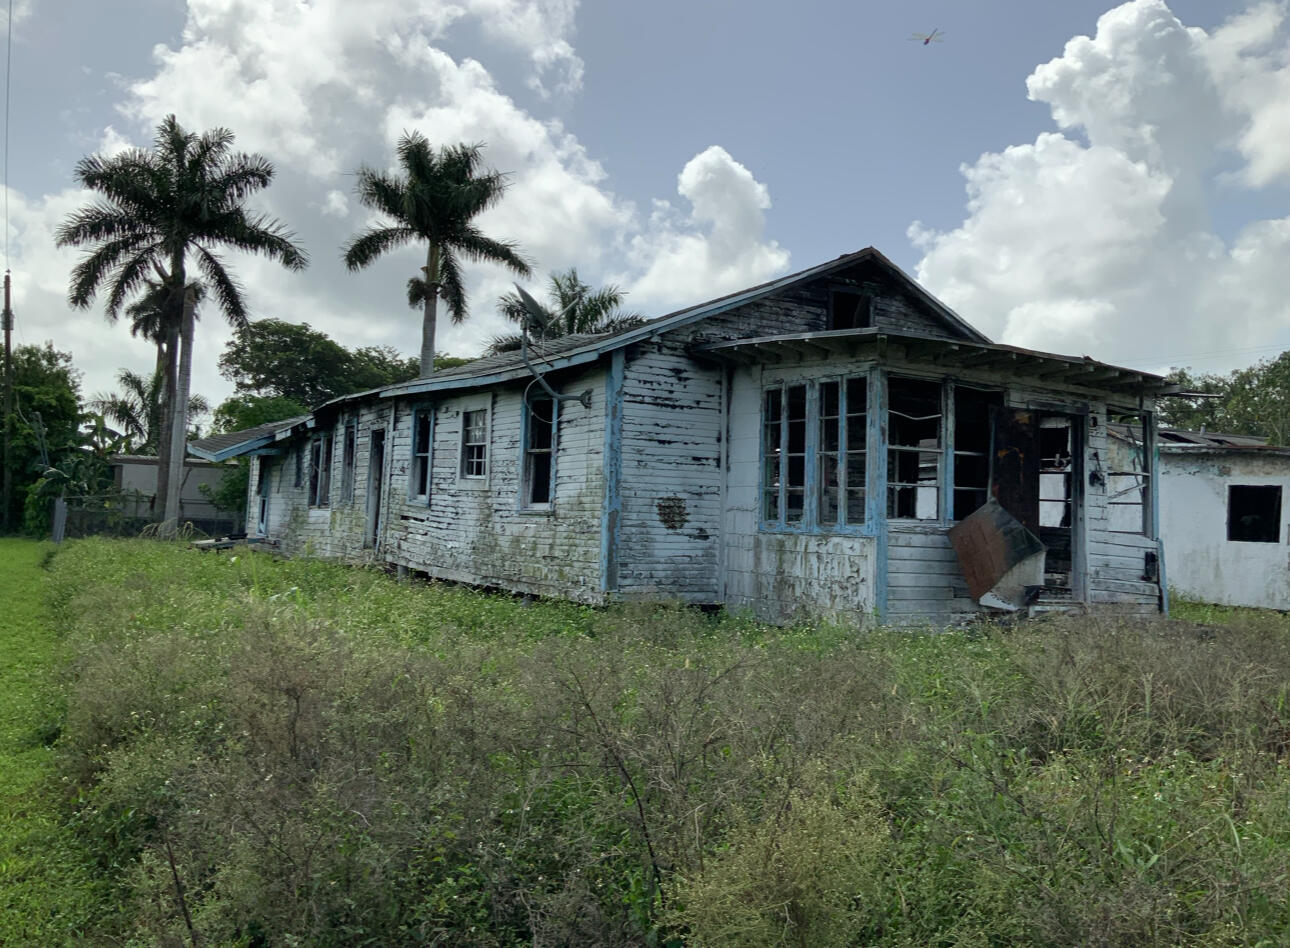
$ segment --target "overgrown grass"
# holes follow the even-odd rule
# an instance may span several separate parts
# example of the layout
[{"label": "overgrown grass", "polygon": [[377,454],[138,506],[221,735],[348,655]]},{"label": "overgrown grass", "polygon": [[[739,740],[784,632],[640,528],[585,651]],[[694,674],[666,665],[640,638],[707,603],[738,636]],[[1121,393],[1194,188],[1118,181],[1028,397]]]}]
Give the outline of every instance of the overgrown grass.
[{"label": "overgrown grass", "polygon": [[55,681],[63,653],[45,615],[43,561],[49,547],[29,540],[0,539],[0,603],[5,617],[0,623],[0,811],[4,818],[0,834],[0,945],[69,945],[92,936],[112,911],[109,887],[94,873],[91,859],[66,824],[61,803],[52,745],[64,714]]},{"label": "overgrown grass", "polygon": [[383,575],[316,562],[204,554],[154,544],[88,541],[70,545],[53,561],[52,610],[72,652],[61,754],[79,826],[105,872],[130,892],[128,937],[136,944],[766,945],[1269,945],[1290,943],[1290,731],[1288,627],[1281,616],[1247,617],[1231,625],[1086,619],[938,634],[803,627],[786,631],[663,605],[594,610],[558,603],[530,604],[453,587],[397,584]]}]

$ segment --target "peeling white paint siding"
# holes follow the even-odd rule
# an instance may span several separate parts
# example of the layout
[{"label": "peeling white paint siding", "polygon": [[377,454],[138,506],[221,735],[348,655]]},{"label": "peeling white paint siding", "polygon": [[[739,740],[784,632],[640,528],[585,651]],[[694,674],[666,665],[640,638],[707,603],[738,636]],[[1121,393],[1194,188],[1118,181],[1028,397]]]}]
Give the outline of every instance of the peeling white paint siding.
[{"label": "peeling white paint siding", "polygon": [[[387,454],[393,460],[386,492],[384,559],[440,578],[588,602],[600,602],[600,540],[604,482],[602,467],[605,414],[605,374],[599,370],[553,385],[566,394],[592,389],[591,408],[570,400],[560,404],[557,437],[555,489],[551,509],[529,510],[521,508],[523,384],[451,396],[431,401],[400,400]],[[408,499],[412,411],[435,404],[430,503]],[[478,481],[460,477],[461,413],[483,407],[489,408],[489,441],[487,477]]]},{"label": "peeling white paint siding", "polygon": [[[1258,456],[1254,452],[1188,453],[1161,448],[1161,517],[1169,585],[1185,597],[1216,603],[1290,610],[1290,481],[1290,458],[1273,455]],[[1233,485],[1282,486],[1282,505],[1279,543],[1228,541],[1228,488]]]},{"label": "peeling white paint siding", "polygon": [[[771,368],[739,367],[733,372],[730,392],[727,497],[724,521],[726,604],[733,609],[748,609],[767,621],[782,623],[805,618],[819,618],[860,624],[871,619],[875,604],[874,588],[877,541],[871,536],[777,533],[760,531],[759,505],[762,389],[770,380]],[[844,370],[862,373],[868,370],[868,363],[817,363],[782,370],[776,366],[773,379],[817,378],[823,375],[835,376]]]}]

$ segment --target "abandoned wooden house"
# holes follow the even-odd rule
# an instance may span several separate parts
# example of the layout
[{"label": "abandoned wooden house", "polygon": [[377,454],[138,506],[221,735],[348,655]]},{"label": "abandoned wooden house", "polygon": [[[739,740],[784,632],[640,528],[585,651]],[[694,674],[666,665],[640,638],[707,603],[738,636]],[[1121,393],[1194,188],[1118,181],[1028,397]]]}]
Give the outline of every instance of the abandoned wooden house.
[{"label": "abandoned wooden house", "polygon": [[[592,603],[634,598],[668,598],[751,611],[773,622],[811,616],[854,622],[951,623],[996,607],[1156,612],[1165,605],[1154,479],[1153,398],[1167,387],[1160,377],[1092,361],[993,344],[871,248],[612,334],[534,341],[533,369],[563,398],[554,399],[516,352],[490,357],[423,379],[338,399],[302,418],[191,444],[192,453],[213,460],[254,454],[246,530],[273,539],[283,552],[391,564],[438,578]],[[992,590],[1024,552],[1035,567],[1018,596]],[[1134,427],[1137,451],[1110,450],[1107,422]],[[954,531],[979,520],[975,534],[952,543]]]}]

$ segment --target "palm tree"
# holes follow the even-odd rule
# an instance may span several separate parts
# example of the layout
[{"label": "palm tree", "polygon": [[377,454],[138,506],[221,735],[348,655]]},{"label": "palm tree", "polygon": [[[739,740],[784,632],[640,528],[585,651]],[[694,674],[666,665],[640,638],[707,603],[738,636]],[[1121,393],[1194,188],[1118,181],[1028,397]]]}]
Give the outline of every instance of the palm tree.
[{"label": "palm tree", "polygon": [[110,157],[95,155],[84,157],[75,168],[78,182],[101,197],[68,216],[57,232],[57,245],[89,248],[72,273],[68,299],[73,306],[88,309],[100,289],[107,289],[106,316],[114,321],[130,298],[149,292],[149,281],[155,280],[167,342],[166,401],[171,418],[170,470],[165,487],[167,526],[177,517],[190,379],[196,290],[188,281],[189,266],[196,268],[229,323],[243,326],[248,318],[241,290],[215,250],[227,248],[263,254],[291,269],[303,269],[308,259],[279,222],[245,210],[245,199],[270,184],[274,170],[264,157],[232,152],[233,133],[220,127],[199,135],[184,130],[172,114],[159,124],[152,149],[131,149]]},{"label": "palm tree", "polygon": [[496,240],[482,234],[472,219],[496,203],[505,191],[505,175],[481,168],[481,145],[450,145],[436,151],[421,133],[405,131],[396,148],[403,174],[395,176],[364,167],[358,171],[357,191],[360,202],[388,217],[392,223],[374,226],[354,237],[344,250],[344,260],[351,271],[362,269],[390,250],[414,241],[426,242],[427,254],[422,276],[408,280],[408,305],[423,308],[420,377],[429,378],[434,372],[434,347],[438,299],[442,295],[454,323],[463,321],[468,313],[460,266],[462,257],[472,261],[501,263],[522,277],[532,272],[513,242]]},{"label": "palm tree", "polygon": [[[120,389],[117,393],[100,394],[89,402],[90,408],[118,426],[126,441],[126,451],[145,453],[158,452],[162,433],[169,428],[162,398],[164,386],[164,372],[155,372],[150,377],[122,368],[117,377]],[[211,411],[209,402],[200,394],[190,396],[187,411],[188,419]]]},{"label": "palm tree", "polygon": [[[579,280],[575,267],[561,272],[554,271],[549,274],[547,312],[549,320],[543,335],[547,338],[576,334],[594,334],[616,332],[641,325],[647,320],[639,314],[620,312],[625,294],[618,286],[610,284],[597,290]],[[524,305],[517,293],[506,293],[498,299],[498,310],[513,322],[522,323],[526,317]],[[508,333],[495,336],[485,349],[486,355],[517,350],[521,347],[521,333]]]}]

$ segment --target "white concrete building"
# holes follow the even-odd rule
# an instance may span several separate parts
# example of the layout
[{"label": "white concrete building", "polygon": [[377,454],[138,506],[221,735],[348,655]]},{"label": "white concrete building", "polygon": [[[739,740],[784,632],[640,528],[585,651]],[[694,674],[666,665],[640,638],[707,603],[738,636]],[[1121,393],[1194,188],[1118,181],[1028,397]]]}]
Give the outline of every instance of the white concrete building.
[{"label": "white concrete building", "polygon": [[1165,430],[1159,433],[1160,510],[1169,588],[1190,599],[1232,605],[1290,610],[1290,511],[1285,502],[1290,491],[1290,448],[1265,445],[1260,438]]}]

